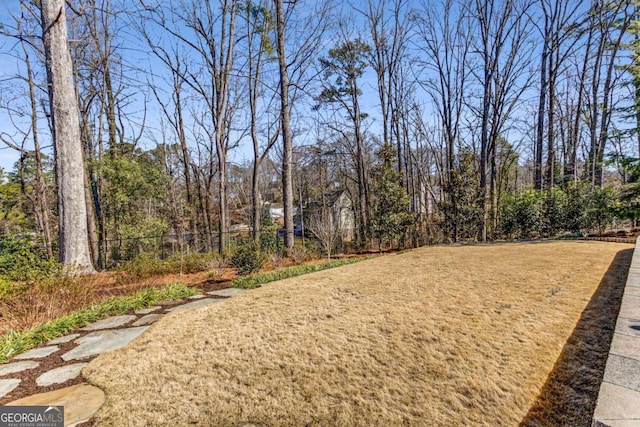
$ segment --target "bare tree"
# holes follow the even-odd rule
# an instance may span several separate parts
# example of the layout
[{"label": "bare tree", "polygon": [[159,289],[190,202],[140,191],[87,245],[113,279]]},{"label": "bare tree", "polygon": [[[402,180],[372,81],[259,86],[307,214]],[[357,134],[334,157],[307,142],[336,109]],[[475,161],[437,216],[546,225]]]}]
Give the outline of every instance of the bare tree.
[{"label": "bare tree", "polygon": [[370,0],[367,4],[367,8],[363,10],[356,8],[365,18],[371,40],[371,48],[367,55],[369,63],[376,74],[378,95],[382,120],[383,141],[395,144],[398,157],[398,168],[401,173],[407,160],[404,155],[405,151],[403,146],[400,123],[402,119],[401,111],[402,107],[401,94],[398,90],[403,83],[402,67],[407,58],[407,50],[410,37],[411,23],[409,17],[408,2],[404,0],[392,0],[374,1]]},{"label": "bare tree", "polygon": [[[323,41],[323,36],[327,27],[330,23],[328,13],[331,5],[329,1],[315,3],[295,2],[286,2],[282,0],[272,0],[275,9],[276,23],[275,27],[276,37],[276,51],[278,59],[279,90],[280,98],[280,130],[282,137],[282,179],[285,231],[285,246],[288,250],[293,247],[294,241],[293,203],[294,192],[292,167],[293,163],[293,134],[291,122],[292,112],[292,107],[303,94],[308,93],[308,87],[315,75],[309,75],[311,66]],[[290,37],[286,34],[296,33],[296,37]]]},{"label": "bare tree", "polygon": [[84,186],[84,167],[78,115],[78,108],[73,80],[73,71],[70,53],[68,48],[65,4],[64,0],[42,0],[40,4],[45,56],[50,98],[55,150],[58,193],[60,259],[65,265],[74,265],[85,273],[91,273],[95,271],[92,264],[89,246],[87,224],[87,215]]},{"label": "bare tree", "polygon": [[484,242],[487,238],[490,202],[493,197],[494,222],[496,218],[497,207],[495,187],[497,172],[495,165],[495,149],[497,140],[501,135],[523,92],[529,85],[531,77],[529,69],[531,51],[529,45],[530,22],[526,13],[531,5],[529,0],[484,1],[476,0],[471,7],[470,12],[478,27],[478,39],[473,45],[481,72],[474,72],[479,81],[482,92],[482,102],[479,109],[480,125],[480,187],[483,216],[480,228],[479,239]]},{"label": "bare tree", "polygon": [[[251,190],[253,233],[254,240],[258,242],[260,238],[261,214],[261,201],[259,189],[260,181],[260,167],[277,141],[279,134],[279,127],[268,136],[266,144],[261,148],[259,133],[259,119],[262,114],[259,110],[259,101],[264,99],[263,95],[266,76],[264,70],[265,64],[268,60],[273,48],[269,35],[275,24],[269,9],[264,2],[256,4],[248,3],[246,7],[246,56],[246,69],[250,116],[250,133],[253,149],[253,160],[251,180],[252,185]],[[271,107],[271,100],[266,101],[267,107]]]},{"label": "bare tree", "polygon": [[310,216],[308,227],[309,229],[319,241],[322,248],[328,259],[330,259],[334,248],[338,239],[340,232],[334,219],[334,215],[330,210],[323,207],[321,212],[315,212]]},{"label": "bare tree", "polygon": [[186,194],[186,209],[188,213],[188,223],[187,227],[192,234],[193,239],[198,240],[197,221],[197,210],[195,204],[196,200],[193,187],[190,156],[187,139],[187,135],[184,117],[184,98],[183,89],[185,85],[183,79],[185,68],[180,57],[178,52],[174,52],[174,66],[171,70],[171,78],[170,82],[171,92],[171,105],[167,102],[163,101],[156,85],[152,83],[149,85],[164,116],[171,128],[178,142],[180,149],[180,159]]},{"label": "bare tree", "polygon": [[587,176],[593,187],[603,187],[603,168],[604,158],[609,131],[615,106],[613,98],[614,88],[621,75],[615,67],[625,34],[632,21],[633,15],[626,11],[633,4],[632,0],[618,0],[603,4],[597,1],[592,6],[590,12],[595,18],[596,38],[596,51],[593,58],[595,62],[591,68],[591,78],[588,122],[590,142],[587,163]]},{"label": "bare tree", "polygon": [[235,47],[237,43],[236,24],[240,3],[236,0],[219,0],[217,5],[211,2],[184,1],[170,8],[168,16],[161,3],[154,4],[141,0],[143,8],[142,21],[153,23],[192,54],[193,63],[185,64],[184,68],[179,68],[150,29],[141,28],[141,32],[154,53],[175,73],[199,96],[206,106],[204,114],[193,118],[209,136],[216,153],[218,185],[218,249],[221,253],[225,250],[229,224],[228,214],[227,173],[228,152],[234,145],[231,138],[232,122],[235,109],[233,96],[233,74],[235,57]]},{"label": "bare tree", "polygon": [[[38,124],[39,117],[38,112],[38,104],[39,100],[37,94],[41,89],[37,84],[31,57],[32,50],[38,53],[39,48],[32,42],[26,41],[33,38],[23,29],[26,19],[34,17],[34,10],[25,3],[21,1],[21,16],[14,16],[16,34],[9,34],[18,40],[24,63],[26,75],[17,77],[18,79],[27,83],[29,104],[27,113],[30,117],[29,128],[23,132],[20,143],[16,143],[13,139],[4,133],[0,133],[0,140],[8,146],[20,152],[20,165],[23,165],[27,158],[32,156],[35,163],[35,181],[33,185],[33,194],[26,190],[24,168],[20,167],[19,174],[21,178],[21,185],[24,194],[33,207],[36,226],[36,230],[43,240],[49,257],[53,256],[52,235],[46,182],[44,177],[43,158],[40,141],[40,130]],[[11,116],[15,113],[21,117],[24,113],[7,106],[7,113]],[[33,151],[27,150],[24,143],[30,138],[33,145]]]},{"label": "bare tree", "polygon": [[293,145],[291,127],[291,110],[289,94],[290,83],[287,62],[285,31],[285,14],[282,0],[274,0],[276,15],[276,37],[280,82],[280,118],[283,147],[282,154],[282,171],[283,193],[284,216],[285,228],[285,248],[290,249],[294,247],[293,197],[293,176],[291,168],[293,167]]},{"label": "bare tree", "polygon": [[[576,15],[580,2],[560,2],[545,0],[540,0],[540,7],[544,20],[544,26],[540,30],[543,41],[542,46],[540,69],[540,83],[536,130],[535,157],[534,162],[535,174],[534,181],[536,190],[541,190],[544,186],[543,175],[546,175],[547,189],[555,186],[556,148],[556,130],[555,119],[558,113],[556,106],[557,81],[567,59],[573,52],[573,48],[578,39],[573,33],[577,25],[577,19]],[[547,150],[546,173],[543,174],[543,159],[545,128],[545,121],[547,130]]]},{"label": "bare tree", "polygon": [[[456,147],[460,145],[461,122],[465,104],[465,99],[468,82],[468,58],[470,47],[468,34],[471,21],[460,14],[461,4],[455,0],[443,0],[436,3],[431,2],[423,5],[423,9],[415,12],[416,30],[421,49],[427,56],[420,63],[422,71],[419,83],[429,95],[438,115],[446,152],[443,176],[447,181],[439,184],[443,188],[453,180]],[[447,192],[448,201],[454,209],[457,202],[454,197],[455,191]],[[457,240],[457,230],[454,223],[453,240]]]}]

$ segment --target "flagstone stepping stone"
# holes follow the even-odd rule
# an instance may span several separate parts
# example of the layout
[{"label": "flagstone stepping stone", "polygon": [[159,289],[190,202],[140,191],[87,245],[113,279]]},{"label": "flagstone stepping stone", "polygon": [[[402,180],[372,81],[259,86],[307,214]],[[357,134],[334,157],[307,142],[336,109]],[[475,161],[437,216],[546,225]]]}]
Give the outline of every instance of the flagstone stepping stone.
[{"label": "flagstone stepping stone", "polygon": [[24,371],[29,369],[33,369],[39,366],[40,362],[32,361],[22,361],[18,362],[15,362],[3,365],[0,365],[0,377],[5,375]]},{"label": "flagstone stepping stone", "polygon": [[62,344],[71,341],[76,338],[80,336],[82,334],[75,333],[77,334],[72,334],[64,336],[48,341],[48,345]]},{"label": "flagstone stepping stone", "polygon": [[187,299],[194,300],[205,298],[205,295],[199,294],[198,295],[188,296]]},{"label": "flagstone stepping stone", "polygon": [[206,293],[209,295],[219,296],[226,297],[231,297],[241,293],[245,291],[244,289],[234,288],[227,288],[221,290],[213,291]]},{"label": "flagstone stepping stone", "polygon": [[43,387],[55,384],[59,384],[75,378],[79,376],[83,367],[87,365],[87,363],[78,363],[74,364],[68,365],[53,369],[39,376],[36,380],[36,384]]},{"label": "flagstone stepping stone", "polygon": [[75,341],[80,345],[61,356],[63,360],[67,361],[71,360],[78,359],[103,353],[107,351],[119,349],[126,345],[145,331],[150,326],[142,326],[116,330],[97,331],[86,335]]},{"label": "flagstone stepping stone", "polygon": [[89,420],[105,402],[105,395],[103,391],[96,387],[86,383],[82,383],[73,386],[45,393],[42,393],[30,396],[11,402],[7,405],[22,406],[64,406],[65,426],[72,426]]},{"label": "flagstone stepping stone", "polygon": [[59,348],[56,344],[52,346],[42,347],[33,349],[18,355],[13,358],[16,359],[24,359],[39,358],[43,358],[52,354],[59,350]]},{"label": "flagstone stepping stone", "polygon": [[151,307],[144,309],[136,310],[135,313],[138,314],[148,314],[158,310],[163,307],[159,306],[151,306]]},{"label": "flagstone stepping stone", "polygon": [[20,383],[22,381],[19,379],[4,379],[0,380],[0,398],[5,396],[15,389]]},{"label": "flagstone stepping stone", "polygon": [[134,326],[140,326],[147,325],[151,324],[155,322],[163,316],[162,314],[147,314],[132,324]]},{"label": "flagstone stepping stone", "polygon": [[223,300],[219,299],[203,298],[204,299],[197,300],[193,302],[173,307],[167,310],[169,312],[173,312],[186,310],[198,308],[215,303],[221,302]]},{"label": "flagstone stepping stone", "polygon": [[115,316],[106,318],[98,321],[81,329],[81,330],[86,331],[94,331],[98,330],[107,329],[117,328],[124,325],[129,322],[136,319],[136,315],[123,315],[121,316]]}]

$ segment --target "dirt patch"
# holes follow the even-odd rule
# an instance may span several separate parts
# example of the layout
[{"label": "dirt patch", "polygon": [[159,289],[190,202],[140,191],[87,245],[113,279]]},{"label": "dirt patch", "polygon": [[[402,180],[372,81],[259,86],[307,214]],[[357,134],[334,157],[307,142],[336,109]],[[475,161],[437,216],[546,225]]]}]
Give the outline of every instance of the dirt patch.
[{"label": "dirt patch", "polygon": [[[605,289],[618,286],[624,275],[616,273],[633,246],[594,242],[545,242],[425,248],[278,282],[234,297],[233,303],[208,306],[199,310],[170,314],[129,346],[94,359],[84,371],[85,377],[106,391],[107,403],[99,413],[96,425],[206,425],[235,426],[245,423],[275,426],[368,425],[487,425],[512,426],[526,421],[530,408],[545,405],[541,399],[571,341],[586,323],[580,321],[595,295],[611,311],[617,313],[619,300],[607,300]],[[581,373],[595,383],[601,381],[596,370]]]}]

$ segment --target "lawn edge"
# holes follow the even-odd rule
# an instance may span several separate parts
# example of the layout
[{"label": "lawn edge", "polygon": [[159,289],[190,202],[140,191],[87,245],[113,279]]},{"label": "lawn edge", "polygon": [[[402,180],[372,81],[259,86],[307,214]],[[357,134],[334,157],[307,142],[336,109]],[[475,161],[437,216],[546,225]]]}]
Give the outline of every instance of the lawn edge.
[{"label": "lawn edge", "polygon": [[73,330],[82,327],[106,317],[124,314],[131,310],[136,310],[146,308],[157,303],[181,299],[198,293],[197,289],[192,288],[176,282],[159,288],[152,287],[141,290],[132,295],[108,299],[84,309],[75,311],[35,326],[26,330],[20,331],[9,330],[0,336],[0,364],[8,363],[10,358],[38,346],[44,342],[64,335]]}]

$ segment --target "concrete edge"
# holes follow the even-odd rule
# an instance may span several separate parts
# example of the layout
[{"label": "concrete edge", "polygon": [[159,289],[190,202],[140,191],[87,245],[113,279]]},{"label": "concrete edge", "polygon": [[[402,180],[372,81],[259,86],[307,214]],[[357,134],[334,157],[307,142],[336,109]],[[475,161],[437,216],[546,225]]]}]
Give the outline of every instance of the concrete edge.
[{"label": "concrete edge", "polygon": [[592,421],[592,427],[618,427],[636,425],[640,425],[640,249],[638,245],[640,237],[635,240],[636,247],[633,254],[617,320],[601,385]]}]

